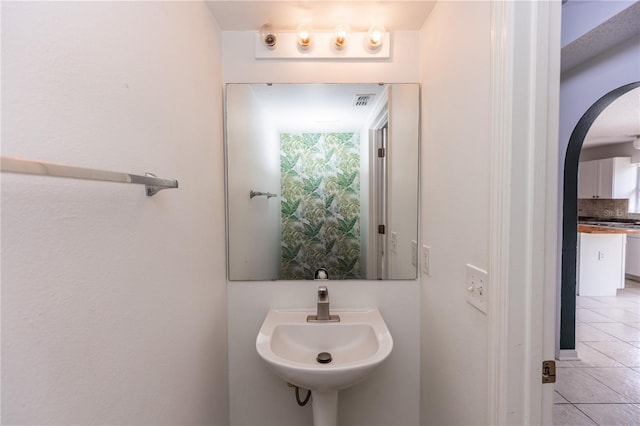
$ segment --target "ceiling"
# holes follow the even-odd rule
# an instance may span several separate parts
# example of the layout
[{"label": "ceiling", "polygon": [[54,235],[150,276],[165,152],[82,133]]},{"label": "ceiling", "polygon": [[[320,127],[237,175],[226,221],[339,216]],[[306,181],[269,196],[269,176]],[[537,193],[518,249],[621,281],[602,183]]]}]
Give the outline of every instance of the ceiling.
[{"label": "ceiling", "polygon": [[[561,72],[566,72],[594,57],[607,52],[617,47],[627,40],[640,34],[640,1],[637,1],[602,23],[576,39],[562,48],[561,65]],[[588,21],[585,16],[582,19]]]},{"label": "ceiling", "polygon": [[209,0],[205,2],[223,31],[256,31],[268,21],[281,31],[294,31],[298,25],[303,23],[321,30],[330,30],[339,24],[348,24],[353,31],[366,31],[370,25],[381,24],[391,31],[419,31],[436,2],[432,1],[400,1],[396,0],[378,1],[326,1],[322,0],[304,1],[287,0],[283,1],[249,1],[239,0],[225,1]]},{"label": "ceiling", "polygon": [[582,147],[591,147],[624,142],[631,142],[635,137],[640,135],[640,88],[636,88],[621,96],[613,102],[597,117],[589,130]]}]

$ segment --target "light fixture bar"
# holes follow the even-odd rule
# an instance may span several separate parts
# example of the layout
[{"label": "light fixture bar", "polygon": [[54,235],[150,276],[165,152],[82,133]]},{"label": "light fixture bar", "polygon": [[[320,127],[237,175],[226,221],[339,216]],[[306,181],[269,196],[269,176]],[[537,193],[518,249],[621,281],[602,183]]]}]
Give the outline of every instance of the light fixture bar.
[{"label": "light fixture bar", "polygon": [[368,32],[353,32],[349,34],[349,39],[343,48],[339,49],[335,48],[335,32],[312,32],[313,41],[310,48],[304,50],[299,48],[297,41],[297,34],[293,32],[279,32],[277,48],[271,50],[265,46],[259,32],[255,32],[255,58],[260,59],[377,59],[390,59],[390,33],[385,31],[381,45],[378,49],[370,49],[368,42]]}]

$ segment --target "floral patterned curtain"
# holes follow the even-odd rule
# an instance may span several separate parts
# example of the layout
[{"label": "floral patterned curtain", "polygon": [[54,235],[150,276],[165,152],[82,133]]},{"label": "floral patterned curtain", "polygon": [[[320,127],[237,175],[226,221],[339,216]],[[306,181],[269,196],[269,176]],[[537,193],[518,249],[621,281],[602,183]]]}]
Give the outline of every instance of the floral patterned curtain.
[{"label": "floral patterned curtain", "polygon": [[313,279],[315,270],[321,267],[327,269],[330,279],[356,279],[361,277],[360,266],[360,158],[359,135],[355,133],[298,133],[300,134],[281,134],[281,195],[282,254],[281,273],[283,279]]}]

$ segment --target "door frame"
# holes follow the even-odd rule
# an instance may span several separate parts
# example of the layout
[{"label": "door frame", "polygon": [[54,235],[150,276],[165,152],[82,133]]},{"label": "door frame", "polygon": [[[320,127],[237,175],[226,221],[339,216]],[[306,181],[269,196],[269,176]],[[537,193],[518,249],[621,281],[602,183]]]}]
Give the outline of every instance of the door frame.
[{"label": "door frame", "polygon": [[489,266],[489,351],[487,424],[551,424],[554,386],[542,384],[542,360],[553,359],[555,352],[555,325],[557,277],[558,179],[558,158],[561,2],[515,2],[507,0],[492,1],[492,131]]},{"label": "door frame", "polygon": [[[381,96],[374,110],[373,119],[369,125],[368,133],[369,139],[369,171],[371,176],[375,176],[375,179],[370,179],[369,191],[369,217],[367,259],[367,277],[375,277],[376,280],[388,278],[384,275],[388,272],[388,257],[386,254],[387,238],[386,234],[381,236],[378,232],[378,225],[386,222],[386,210],[382,217],[379,210],[380,204],[380,194],[378,190],[378,179],[380,176],[380,163],[378,159],[377,150],[380,140],[379,140],[382,129],[388,126],[389,116],[388,93],[389,87],[387,86]],[[380,275],[380,251],[384,251],[382,258],[382,275]],[[386,186],[386,175],[387,171],[385,168],[382,173]],[[386,197],[383,203],[386,203]]]}]

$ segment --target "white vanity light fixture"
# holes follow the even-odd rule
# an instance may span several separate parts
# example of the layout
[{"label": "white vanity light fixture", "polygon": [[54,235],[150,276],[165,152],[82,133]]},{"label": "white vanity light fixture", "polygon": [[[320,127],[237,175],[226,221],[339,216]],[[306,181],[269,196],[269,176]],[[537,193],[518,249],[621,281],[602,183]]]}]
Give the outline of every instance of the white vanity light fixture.
[{"label": "white vanity light fixture", "polygon": [[[374,60],[389,59],[391,55],[390,33],[381,26],[372,26],[373,32],[361,31],[351,31],[347,25],[339,25],[331,29],[318,31],[306,25],[300,25],[296,31],[280,29],[278,33],[272,32],[274,40],[261,30],[255,33],[255,59],[262,59],[349,59]],[[272,41],[276,42],[270,45]]]},{"label": "white vanity light fixture", "polygon": [[275,49],[277,44],[277,38],[278,40],[277,32],[274,26],[269,23],[265,23],[260,29],[260,38],[265,47],[269,49]]}]

